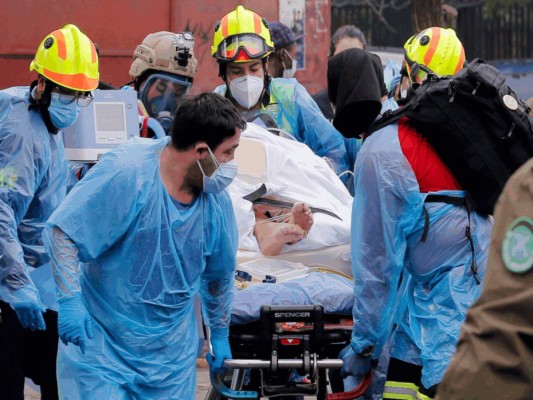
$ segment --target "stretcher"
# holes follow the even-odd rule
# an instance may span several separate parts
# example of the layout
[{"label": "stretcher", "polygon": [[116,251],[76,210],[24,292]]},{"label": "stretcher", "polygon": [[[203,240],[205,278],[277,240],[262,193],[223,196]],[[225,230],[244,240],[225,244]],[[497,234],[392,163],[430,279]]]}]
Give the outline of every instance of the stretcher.
[{"label": "stretcher", "polygon": [[253,230],[257,223],[253,205],[259,202],[270,201],[287,203],[302,202],[307,203],[313,210],[314,224],[305,239],[295,243],[283,245],[280,255],[274,257],[291,261],[317,265],[327,265],[345,273],[351,274],[350,248],[351,206],[353,200],[346,188],[324,159],[317,156],[304,144],[279,137],[251,123],[241,135],[240,144],[235,153],[235,159],[238,165],[238,174],[228,189],[233,204],[239,231],[239,250],[237,256],[239,263],[263,257]]},{"label": "stretcher", "polygon": [[[230,342],[234,359],[225,361],[228,370],[225,376],[211,376],[213,385],[206,398],[210,399],[303,396],[316,396],[320,399],[356,398],[359,393],[351,393],[342,398],[343,385],[338,373],[343,361],[337,358],[339,351],[349,343],[351,336],[353,293],[351,281],[340,275],[351,275],[350,244],[350,221],[352,197],[327,163],[303,144],[276,136],[253,124],[249,124],[247,130],[243,132],[235,157],[240,170],[229,190],[239,226],[239,250],[237,256],[237,269],[256,260],[286,261],[306,265],[313,271],[324,270],[324,265],[336,270],[336,274],[311,272],[306,276],[281,283],[277,275],[260,277],[259,281],[279,283],[265,283],[237,291],[234,298],[230,332]],[[261,254],[253,232],[255,221],[250,194],[258,192],[262,185],[268,189],[266,195],[303,202],[326,211],[325,213],[314,213],[315,223],[307,238],[293,245],[285,245],[279,256],[266,257]],[[370,384],[368,377],[357,390],[364,391]]]},{"label": "stretcher", "polygon": [[340,351],[350,342],[353,323],[351,313],[353,294],[349,280],[336,274],[311,271],[308,276],[277,284],[259,284],[237,292],[234,301],[230,331],[230,344],[234,359],[224,361],[227,368],[225,376],[210,374],[212,385],[205,400],[276,398],[299,398],[293,396],[314,396],[318,399],[330,400],[355,399],[363,394],[371,385],[371,375],[366,376],[359,386],[350,392],[344,392],[343,382],[338,373],[343,361],[337,358]]},{"label": "stretcher", "polygon": [[265,256],[259,252],[250,251],[239,249],[237,252],[237,261],[238,265],[251,261],[260,259],[285,260],[291,262],[300,263],[312,267],[326,266],[347,275],[352,275],[351,266],[350,244],[342,244],[340,245],[328,247],[317,250],[297,250],[281,254],[277,256]]}]

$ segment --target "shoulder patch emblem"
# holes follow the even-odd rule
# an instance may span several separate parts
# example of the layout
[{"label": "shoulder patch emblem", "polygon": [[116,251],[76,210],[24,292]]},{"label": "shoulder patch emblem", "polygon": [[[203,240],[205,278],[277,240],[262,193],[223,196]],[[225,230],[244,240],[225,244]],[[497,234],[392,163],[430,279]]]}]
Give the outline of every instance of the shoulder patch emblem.
[{"label": "shoulder patch emblem", "polygon": [[519,274],[529,271],[533,266],[533,221],[530,217],[521,216],[513,221],[508,227],[503,240],[502,247],[502,256],[504,264],[509,271]]}]

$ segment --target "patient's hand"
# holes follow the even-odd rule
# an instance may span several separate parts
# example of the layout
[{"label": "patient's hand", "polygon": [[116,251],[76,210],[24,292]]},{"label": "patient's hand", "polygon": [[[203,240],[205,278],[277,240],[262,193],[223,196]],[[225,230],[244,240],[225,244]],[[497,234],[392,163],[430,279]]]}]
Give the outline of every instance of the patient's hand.
[{"label": "patient's hand", "polygon": [[256,237],[260,248],[263,255],[270,256],[274,256],[280,254],[283,245],[296,243],[306,237],[314,222],[313,215],[309,205],[302,203],[295,203],[292,208],[291,212],[286,220],[273,222],[274,221],[264,220],[265,215],[277,216],[283,214],[283,209],[276,209],[271,206],[254,205],[254,209],[257,221],[254,230],[254,234]]},{"label": "patient's hand", "polygon": [[293,244],[303,239],[307,236],[307,232],[297,225],[290,223],[274,223],[268,222],[265,224],[260,224],[256,225],[255,233],[262,253],[267,256],[274,256],[279,254],[284,244]]}]

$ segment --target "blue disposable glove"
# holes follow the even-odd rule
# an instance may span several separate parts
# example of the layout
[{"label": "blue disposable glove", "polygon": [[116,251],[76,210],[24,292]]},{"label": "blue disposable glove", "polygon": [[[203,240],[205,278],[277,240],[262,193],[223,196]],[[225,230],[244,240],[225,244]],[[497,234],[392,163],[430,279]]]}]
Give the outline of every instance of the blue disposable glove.
[{"label": "blue disposable glove", "polygon": [[372,357],[362,357],[357,353],[353,349],[350,344],[340,352],[339,356],[343,361],[343,365],[340,371],[340,376],[343,378],[350,377],[350,386],[356,387],[360,384],[367,372],[371,369],[372,365]]},{"label": "blue disposable glove", "polygon": [[83,304],[80,293],[77,293],[72,296],[60,299],[59,304],[58,325],[59,337],[66,346],[70,342],[80,347],[82,353],[85,353],[86,343],[87,338],[91,339],[93,336],[93,331],[92,322],[88,312]]},{"label": "blue disposable glove", "polygon": [[232,355],[229,343],[227,330],[223,330],[225,334],[214,331],[212,333],[211,340],[212,354],[207,354],[206,358],[208,362],[211,371],[215,373],[221,374],[225,373],[226,368],[222,366],[225,359],[232,359]]},{"label": "blue disposable glove", "polygon": [[46,310],[44,306],[38,301],[32,300],[28,300],[20,302],[10,304],[15,311],[19,321],[24,328],[33,331],[42,331],[46,330],[46,325],[42,313]]}]

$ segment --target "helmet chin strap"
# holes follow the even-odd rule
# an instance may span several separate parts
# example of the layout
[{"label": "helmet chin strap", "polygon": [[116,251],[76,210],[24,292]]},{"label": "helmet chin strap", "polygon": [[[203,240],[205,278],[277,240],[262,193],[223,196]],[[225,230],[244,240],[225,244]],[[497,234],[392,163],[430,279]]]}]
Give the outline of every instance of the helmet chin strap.
[{"label": "helmet chin strap", "polygon": [[267,63],[268,57],[264,57],[262,60],[264,75],[264,87],[265,89],[269,87],[271,81],[271,77],[268,73],[267,67]]},{"label": "helmet chin strap", "polygon": [[[44,79],[44,89],[40,95],[39,99],[33,101],[30,105],[30,109],[38,109],[48,130],[52,134],[56,134],[60,131],[53,124],[50,117],[48,109],[51,101],[51,94],[53,87],[52,83],[42,76],[40,76],[39,79]],[[36,79],[30,86],[30,93],[32,93],[34,88],[38,86],[39,83]]]}]

